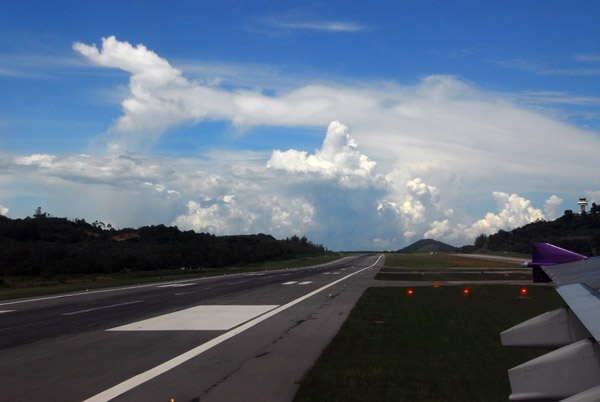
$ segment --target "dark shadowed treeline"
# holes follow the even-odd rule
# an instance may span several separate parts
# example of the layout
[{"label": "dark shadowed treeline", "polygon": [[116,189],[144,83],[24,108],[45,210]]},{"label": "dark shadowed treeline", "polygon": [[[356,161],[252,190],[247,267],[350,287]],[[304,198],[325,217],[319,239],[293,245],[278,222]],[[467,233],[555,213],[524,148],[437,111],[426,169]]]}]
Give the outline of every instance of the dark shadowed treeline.
[{"label": "dark shadowed treeline", "polygon": [[590,211],[582,214],[566,210],[563,216],[553,221],[537,221],[511,231],[501,230],[497,233],[489,236],[483,234],[477,237],[474,246],[467,246],[461,247],[461,251],[467,251],[486,249],[492,251],[510,251],[524,253],[531,253],[531,244],[538,242],[550,243],[563,248],[589,256],[600,255],[600,206],[593,203]]},{"label": "dark shadowed treeline", "polygon": [[0,273],[4,275],[48,275],[80,273],[110,273],[125,270],[152,270],[187,267],[194,268],[220,267],[238,264],[245,264],[322,254],[326,252],[324,246],[313,244],[304,237],[300,238],[296,236],[283,240],[278,240],[271,236],[263,234],[251,235],[219,236],[191,231],[181,231],[176,227],[167,227],[163,225],[117,230],[100,222],[88,223],[84,220],[49,217],[38,209],[33,218],[15,219],[0,216]]}]

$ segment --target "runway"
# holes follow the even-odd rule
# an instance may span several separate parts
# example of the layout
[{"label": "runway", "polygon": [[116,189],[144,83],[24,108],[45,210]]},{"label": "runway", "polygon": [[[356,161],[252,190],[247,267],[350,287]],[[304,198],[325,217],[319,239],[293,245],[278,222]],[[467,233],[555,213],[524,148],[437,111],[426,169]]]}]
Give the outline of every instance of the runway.
[{"label": "runway", "polygon": [[0,303],[0,393],[5,401],[180,401],[284,401],[293,399],[303,374],[309,369],[339,328],[383,261],[379,255],[351,257],[321,266],[289,270],[254,273],[113,289]]}]

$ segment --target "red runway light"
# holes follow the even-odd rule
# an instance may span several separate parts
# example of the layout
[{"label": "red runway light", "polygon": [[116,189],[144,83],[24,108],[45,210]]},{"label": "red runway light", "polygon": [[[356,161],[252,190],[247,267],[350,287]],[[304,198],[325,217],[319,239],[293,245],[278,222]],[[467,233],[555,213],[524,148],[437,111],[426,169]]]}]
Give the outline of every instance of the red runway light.
[{"label": "red runway light", "polygon": [[526,288],[522,288],[521,291],[521,292],[524,296],[527,292],[527,289]]},{"label": "red runway light", "polygon": [[409,289],[408,292],[409,295],[412,295],[413,294],[413,290],[411,289]]},{"label": "red runway light", "polygon": [[468,289],[464,289],[463,293],[466,295],[470,292],[469,291]]}]

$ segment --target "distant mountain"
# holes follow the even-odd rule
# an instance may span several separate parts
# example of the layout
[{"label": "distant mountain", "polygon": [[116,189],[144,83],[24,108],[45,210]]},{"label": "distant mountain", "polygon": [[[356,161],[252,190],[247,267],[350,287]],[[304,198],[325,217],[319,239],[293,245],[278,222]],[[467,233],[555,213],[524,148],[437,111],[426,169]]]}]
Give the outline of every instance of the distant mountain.
[{"label": "distant mountain", "polygon": [[422,239],[404,248],[396,251],[400,253],[425,252],[451,252],[456,251],[456,247],[452,246],[436,240],[430,239]]}]

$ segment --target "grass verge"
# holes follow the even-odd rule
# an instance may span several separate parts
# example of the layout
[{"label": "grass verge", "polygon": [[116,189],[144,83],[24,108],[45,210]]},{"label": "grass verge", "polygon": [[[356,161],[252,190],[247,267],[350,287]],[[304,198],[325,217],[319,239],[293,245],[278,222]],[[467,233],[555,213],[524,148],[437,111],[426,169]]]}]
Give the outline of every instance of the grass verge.
[{"label": "grass verge", "polygon": [[450,268],[454,267],[469,268],[512,268],[519,267],[519,264],[505,262],[492,260],[478,259],[458,256],[453,254],[443,253],[427,254],[429,253],[413,253],[409,254],[399,253],[391,253],[386,255],[385,265],[388,267],[417,267],[422,269],[431,268]]},{"label": "grass verge", "polygon": [[482,275],[481,273],[469,273],[461,272],[457,273],[449,272],[434,272],[430,273],[426,272],[421,272],[417,274],[412,273],[390,272],[381,272],[376,274],[375,279],[379,280],[398,281],[479,281],[502,280],[532,280],[532,276],[531,272],[517,272],[508,274],[502,273],[486,273]]},{"label": "grass verge", "polygon": [[562,305],[562,300],[551,287],[530,287],[527,298],[520,298],[520,288],[515,286],[472,285],[468,296],[463,295],[463,287],[414,288],[414,293],[409,296],[406,288],[370,288],[363,295],[337,335],[323,353],[314,367],[305,377],[294,402],[315,401],[359,401],[363,402],[376,401],[507,401],[510,390],[507,374],[508,369],[538,356],[544,352],[500,346],[499,332],[527,319]]}]

